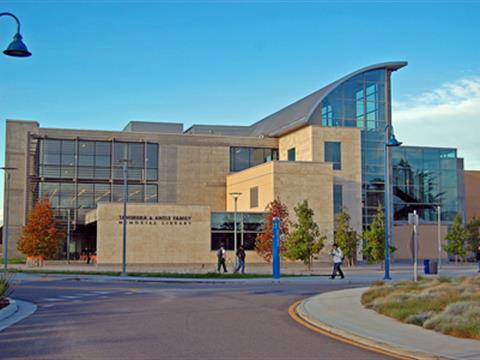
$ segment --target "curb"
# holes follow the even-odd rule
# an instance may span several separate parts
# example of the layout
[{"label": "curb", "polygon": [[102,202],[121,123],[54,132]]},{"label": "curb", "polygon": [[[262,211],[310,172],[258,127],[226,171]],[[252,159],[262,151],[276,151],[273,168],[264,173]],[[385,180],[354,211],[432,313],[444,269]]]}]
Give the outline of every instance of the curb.
[{"label": "curb", "polygon": [[392,357],[397,359],[408,360],[412,360],[416,359],[423,360],[444,360],[448,358],[433,355],[425,353],[398,347],[385,343],[364,338],[349,332],[310,318],[302,308],[303,302],[308,299],[304,299],[296,302],[289,307],[288,312],[292,319],[303,326],[323,335],[348,344],[371,351]]},{"label": "curb", "polygon": [[9,305],[8,305],[0,310],[0,321],[4,320],[8,318],[14,314],[18,311],[18,306],[16,301],[10,298],[7,298],[8,302],[9,300]]}]

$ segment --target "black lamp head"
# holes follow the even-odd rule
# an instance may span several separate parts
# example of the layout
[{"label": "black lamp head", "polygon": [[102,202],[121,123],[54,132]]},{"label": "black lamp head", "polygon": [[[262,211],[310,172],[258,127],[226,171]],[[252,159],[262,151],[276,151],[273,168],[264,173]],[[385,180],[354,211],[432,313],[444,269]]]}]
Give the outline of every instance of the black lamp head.
[{"label": "black lamp head", "polygon": [[28,50],[26,46],[22,40],[22,37],[20,33],[16,33],[13,38],[13,41],[9,44],[8,48],[4,51],[2,52],[6,55],[14,57],[28,57],[32,55]]}]

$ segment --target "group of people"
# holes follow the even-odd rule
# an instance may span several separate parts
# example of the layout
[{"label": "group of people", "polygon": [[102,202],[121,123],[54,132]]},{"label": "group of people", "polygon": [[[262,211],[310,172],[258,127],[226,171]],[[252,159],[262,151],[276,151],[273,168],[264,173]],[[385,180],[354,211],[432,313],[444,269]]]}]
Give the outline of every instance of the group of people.
[{"label": "group of people", "polygon": [[[332,274],[330,278],[334,279],[338,273],[343,280],[344,274],[341,268],[342,263],[344,258],[342,251],[338,245],[339,244],[333,243],[333,248],[330,254],[333,258],[334,265]],[[217,256],[217,272],[221,273],[220,272],[222,268],[224,273],[228,272],[226,265],[227,253],[225,249],[225,245],[222,243],[216,254]],[[237,264],[234,273],[242,272],[240,274],[245,274],[245,264],[246,254],[243,245],[241,245],[236,252]]]},{"label": "group of people", "polygon": [[[233,273],[241,272],[241,274],[245,274],[245,264],[246,254],[243,245],[240,245],[236,252],[235,256],[237,257],[237,265]],[[226,261],[227,255],[223,242],[220,247],[217,251],[217,273],[223,268],[224,273],[228,272],[226,265]]]}]

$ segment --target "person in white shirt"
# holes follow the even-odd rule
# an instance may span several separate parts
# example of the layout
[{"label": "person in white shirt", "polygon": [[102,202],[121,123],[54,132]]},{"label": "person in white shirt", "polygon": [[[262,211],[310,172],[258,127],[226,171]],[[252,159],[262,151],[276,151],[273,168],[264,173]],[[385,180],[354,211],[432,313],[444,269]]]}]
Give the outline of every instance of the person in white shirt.
[{"label": "person in white shirt", "polygon": [[339,247],[338,244],[334,243],[332,251],[329,254],[333,256],[334,268],[333,266],[333,271],[330,279],[334,279],[337,273],[337,271],[343,280],[344,276],[341,266],[343,259],[343,255],[342,251]]}]

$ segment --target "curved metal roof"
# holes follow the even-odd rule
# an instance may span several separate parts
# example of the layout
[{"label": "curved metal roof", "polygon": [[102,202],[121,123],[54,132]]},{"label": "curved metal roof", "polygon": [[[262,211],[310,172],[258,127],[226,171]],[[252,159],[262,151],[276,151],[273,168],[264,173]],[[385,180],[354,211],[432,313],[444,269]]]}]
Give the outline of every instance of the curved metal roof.
[{"label": "curved metal roof", "polygon": [[312,114],[320,104],[324,98],[340,85],[353,77],[362,73],[374,70],[385,69],[395,71],[407,65],[407,61],[399,61],[395,62],[387,62],[368,66],[358,70],[340,79],[280,110],[251,125],[251,135],[256,136],[264,135],[265,136],[278,136],[310,123]]}]

